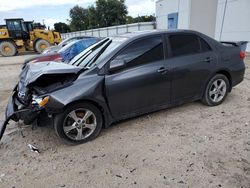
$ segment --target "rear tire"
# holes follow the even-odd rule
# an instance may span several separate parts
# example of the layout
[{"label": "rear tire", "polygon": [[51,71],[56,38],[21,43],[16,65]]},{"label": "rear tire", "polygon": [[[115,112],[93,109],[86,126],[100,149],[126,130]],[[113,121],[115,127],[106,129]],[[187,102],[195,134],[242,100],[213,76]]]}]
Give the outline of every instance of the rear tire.
[{"label": "rear tire", "polygon": [[69,106],[61,113],[56,115],[54,121],[54,126],[56,134],[65,142],[68,144],[75,145],[84,143],[89,141],[97,137],[99,134],[102,128],[103,120],[102,115],[99,109],[90,103],[87,103],[83,102],[81,103],[76,103]]},{"label": "rear tire", "polygon": [[4,41],[0,43],[0,54],[6,57],[13,56],[15,56],[17,54],[17,50],[16,46],[13,42],[9,41]]},{"label": "rear tire", "polygon": [[204,92],[202,100],[203,104],[210,106],[216,106],[221,104],[225,99],[227,95],[230,88],[230,84],[228,79],[225,75],[221,74],[217,74],[211,78],[206,87]]},{"label": "rear tire", "polygon": [[43,39],[39,39],[35,42],[34,46],[34,50],[39,53],[42,53],[46,48],[50,46],[50,43],[47,41]]}]

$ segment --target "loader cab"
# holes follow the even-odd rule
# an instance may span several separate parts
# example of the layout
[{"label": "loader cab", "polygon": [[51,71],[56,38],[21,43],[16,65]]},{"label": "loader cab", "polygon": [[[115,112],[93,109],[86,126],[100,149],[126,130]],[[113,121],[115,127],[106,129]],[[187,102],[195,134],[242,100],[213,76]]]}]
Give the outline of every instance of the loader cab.
[{"label": "loader cab", "polygon": [[29,39],[29,31],[28,33],[26,26],[25,28],[24,20],[22,19],[6,19],[6,26],[8,30],[9,34],[10,37],[14,39],[21,39],[25,40]]},{"label": "loader cab", "polygon": [[26,28],[27,32],[29,32],[33,31],[34,27],[33,26],[33,21],[25,21],[23,22]]}]

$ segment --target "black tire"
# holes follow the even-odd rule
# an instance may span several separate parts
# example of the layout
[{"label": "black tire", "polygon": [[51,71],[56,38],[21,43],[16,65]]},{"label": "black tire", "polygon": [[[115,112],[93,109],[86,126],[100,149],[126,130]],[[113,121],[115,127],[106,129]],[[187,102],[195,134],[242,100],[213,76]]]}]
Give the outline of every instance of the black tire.
[{"label": "black tire", "polygon": [[15,44],[11,41],[4,41],[0,43],[0,54],[6,57],[13,56],[15,56],[17,53],[17,48]]},{"label": "black tire", "polygon": [[[66,143],[71,145],[75,145],[84,143],[94,139],[98,136],[102,128],[103,122],[102,114],[98,108],[90,103],[82,102],[80,103],[76,103],[69,106],[61,113],[56,115],[54,121],[54,126],[56,134]],[[92,133],[87,137],[80,140],[77,140],[73,139],[66,134],[64,130],[66,122],[70,119],[69,115],[72,111],[76,111],[80,109],[85,109],[92,112],[94,114],[96,121],[96,126]],[[70,130],[75,132],[79,131],[77,128]],[[86,128],[84,129],[82,129],[82,134],[84,130],[88,130]],[[83,115],[85,118],[86,113]],[[74,122],[76,121],[71,121]],[[90,131],[91,133],[91,128]]]},{"label": "black tire", "polygon": [[[203,104],[207,105],[208,106],[216,106],[221,104],[225,99],[228,93],[230,88],[230,84],[228,79],[225,75],[221,74],[217,74],[211,78],[206,87],[204,92],[202,100]],[[218,89],[219,87],[216,89],[214,88],[216,88],[214,84],[216,82],[222,85],[222,83],[225,84],[223,91],[221,90],[223,89]],[[216,98],[218,100],[213,100]],[[214,96],[217,95],[218,95],[218,97]]]},{"label": "black tire", "polygon": [[34,46],[34,50],[39,53],[42,53],[44,49],[45,50],[47,47],[51,46],[49,42],[43,39],[39,39],[35,42]]}]

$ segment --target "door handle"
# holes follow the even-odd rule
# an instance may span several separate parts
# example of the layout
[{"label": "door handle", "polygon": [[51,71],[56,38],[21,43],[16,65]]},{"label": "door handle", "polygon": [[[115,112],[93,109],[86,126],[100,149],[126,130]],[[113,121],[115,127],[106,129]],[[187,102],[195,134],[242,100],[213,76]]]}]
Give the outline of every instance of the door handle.
[{"label": "door handle", "polygon": [[158,69],[157,72],[160,73],[167,73],[168,71],[169,70],[164,67],[162,67]]},{"label": "door handle", "polygon": [[209,63],[214,60],[212,59],[214,58],[208,57],[207,58],[206,57],[204,61],[208,63]]}]

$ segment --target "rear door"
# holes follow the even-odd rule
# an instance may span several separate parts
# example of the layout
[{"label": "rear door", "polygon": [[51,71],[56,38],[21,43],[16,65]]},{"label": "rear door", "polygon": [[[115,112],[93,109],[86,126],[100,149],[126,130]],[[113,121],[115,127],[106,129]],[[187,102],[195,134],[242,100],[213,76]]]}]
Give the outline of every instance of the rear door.
[{"label": "rear door", "polygon": [[170,81],[167,75],[167,67],[166,62],[164,59],[164,54],[163,35],[157,35],[151,37],[140,39],[131,43],[118,53],[113,62],[117,60],[124,60],[126,63],[126,67],[121,70],[111,73],[105,76],[106,93],[109,105],[113,115],[117,119],[130,116],[133,114],[149,111],[160,105],[168,104],[170,101]]},{"label": "rear door", "polygon": [[194,99],[199,98],[202,94],[203,88],[208,78],[213,70],[216,66],[217,60],[216,54],[212,50],[210,46],[204,39],[197,35],[193,34],[179,34],[169,34],[168,41],[171,57],[167,60],[171,70],[172,86],[172,97],[173,103],[177,103],[184,100]]}]

